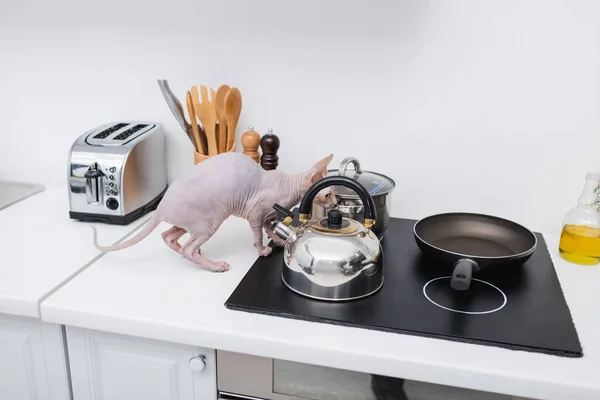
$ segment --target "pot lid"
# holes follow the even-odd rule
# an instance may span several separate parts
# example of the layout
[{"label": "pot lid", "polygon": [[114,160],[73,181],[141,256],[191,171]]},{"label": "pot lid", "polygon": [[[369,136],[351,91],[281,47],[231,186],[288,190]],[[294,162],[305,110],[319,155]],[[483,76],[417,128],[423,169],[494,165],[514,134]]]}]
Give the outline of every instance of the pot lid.
[{"label": "pot lid", "polygon": [[[341,163],[339,169],[335,170],[328,170],[327,176],[345,176],[355,180],[363,186],[369,193],[373,197],[377,197],[385,195],[391,192],[395,187],[395,182],[390,178],[384,175],[370,171],[362,171],[359,163],[357,159],[353,157],[345,157]],[[333,185],[336,195],[342,198],[359,198],[358,194],[351,189],[344,186]],[[349,164],[353,164],[354,168],[349,168]]]}]

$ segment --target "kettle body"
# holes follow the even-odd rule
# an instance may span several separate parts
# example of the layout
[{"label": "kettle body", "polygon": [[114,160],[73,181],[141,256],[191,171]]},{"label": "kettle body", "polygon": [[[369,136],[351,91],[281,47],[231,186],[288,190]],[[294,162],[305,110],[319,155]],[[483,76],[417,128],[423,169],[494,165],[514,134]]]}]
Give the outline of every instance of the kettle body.
[{"label": "kettle body", "polygon": [[[376,222],[376,210],[373,200],[364,187],[354,180],[345,177],[333,176],[318,181],[307,191],[300,205],[300,226],[294,229],[291,225],[291,212],[278,205],[274,206],[279,218],[272,224],[273,231],[285,240],[283,255],[284,263],[282,274],[282,282],[291,290],[299,294],[315,299],[331,301],[351,300],[366,297],[378,291],[383,286],[383,253],[380,241],[370,228]],[[364,223],[343,216],[341,212],[335,208],[328,211],[327,216],[307,220],[313,198],[318,192],[329,185],[343,185],[355,190],[366,206],[364,210]]]}]

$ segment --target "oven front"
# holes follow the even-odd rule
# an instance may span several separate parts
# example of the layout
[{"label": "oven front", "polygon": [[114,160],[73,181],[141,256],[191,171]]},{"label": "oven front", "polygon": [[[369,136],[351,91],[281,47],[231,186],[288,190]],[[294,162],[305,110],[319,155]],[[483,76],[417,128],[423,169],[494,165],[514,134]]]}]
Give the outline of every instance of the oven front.
[{"label": "oven front", "polygon": [[219,350],[217,354],[217,376],[219,399],[228,400],[248,399],[267,400],[408,400],[404,390],[405,380],[345,370],[262,357]]}]

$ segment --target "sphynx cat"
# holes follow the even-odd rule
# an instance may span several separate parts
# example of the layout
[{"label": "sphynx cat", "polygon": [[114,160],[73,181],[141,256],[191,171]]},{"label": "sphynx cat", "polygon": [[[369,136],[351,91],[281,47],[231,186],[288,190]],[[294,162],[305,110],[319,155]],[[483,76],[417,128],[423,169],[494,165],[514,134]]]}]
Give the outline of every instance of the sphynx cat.
[{"label": "sphynx cat", "polygon": [[[254,244],[260,256],[268,256],[273,248],[263,245],[263,227],[271,239],[278,245],[284,245],[283,241],[271,231],[270,225],[277,216],[272,206],[276,203],[289,209],[298,204],[311,185],[325,176],[333,154],[322,159],[305,172],[294,174],[287,174],[279,170],[265,170],[247,155],[235,152],[228,152],[216,155],[198,164],[187,173],[178,178],[170,185],[149,222],[137,235],[122,243],[111,246],[100,246],[97,241],[97,230],[92,225],[94,245],[98,250],[109,252],[127,248],[143,240],[162,222],[166,222],[174,226],[160,234],[166,244],[192,262],[211,271],[220,272],[229,270],[229,264],[224,261],[213,261],[201,256],[200,248],[218,229],[225,220],[231,216],[239,217],[248,221],[254,236]],[[321,189],[312,202],[322,205],[325,209],[336,205],[336,197],[332,187]],[[189,239],[183,246],[177,241],[186,233],[191,234]]]}]

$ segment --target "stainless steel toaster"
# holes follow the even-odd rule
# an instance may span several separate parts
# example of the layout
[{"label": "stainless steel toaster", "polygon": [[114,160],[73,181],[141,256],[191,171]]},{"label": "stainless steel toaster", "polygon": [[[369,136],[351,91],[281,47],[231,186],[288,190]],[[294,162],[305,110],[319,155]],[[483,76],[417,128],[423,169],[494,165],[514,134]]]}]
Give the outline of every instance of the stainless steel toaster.
[{"label": "stainless steel toaster", "polygon": [[125,121],[108,123],[83,133],[72,145],[68,159],[68,168],[69,212],[70,218],[85,221],[94,221],[112,224],[127,224],[155,209],[168,187],[167,178],[165,137],[162,125],[157,123],[136,121]]}]

